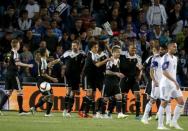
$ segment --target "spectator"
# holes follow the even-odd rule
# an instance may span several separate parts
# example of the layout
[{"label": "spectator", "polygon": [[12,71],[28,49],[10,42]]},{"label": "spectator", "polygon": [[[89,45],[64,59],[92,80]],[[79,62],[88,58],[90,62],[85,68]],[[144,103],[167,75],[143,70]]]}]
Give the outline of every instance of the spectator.
[{"label": "spectator", "polygon": [[71,46],[71,43],[68,38],[69,38],[69,36],[68,32],[64,32],[63,34],[62,41],[61,39],[60,44],[64,50],[65,51],[70,50]]},{"label": "spectator", "polygon": [[38,4],[35,0],[28,0],[28,2],[25,8],[28,12],[28,18],[32,18],[30,19],[35,18],[38,16],[39,16],[39,12],[40,8]]},{"label": "spectator", "polygon": [[90,24],[92,35],[93,36],[100,36],[102,32],[102,28],[98,27],[97,26],[96,22],[93,18],[93,20],[91,20],[91,26]]},{"label": "spectator", "polygon": [[52,21],[51,24],[52,29],[53,33],[58,39],[58,41],[60,41],[62,37],[62,31],[59,29],[56,21]]},{"label": "spectator", "polygon": [[63,54],[63,49],[61,45],[58,45],[56,49],[56,52],[55,50],[53,57],[54,55],[54,59],[56,59],[60,58]]}]

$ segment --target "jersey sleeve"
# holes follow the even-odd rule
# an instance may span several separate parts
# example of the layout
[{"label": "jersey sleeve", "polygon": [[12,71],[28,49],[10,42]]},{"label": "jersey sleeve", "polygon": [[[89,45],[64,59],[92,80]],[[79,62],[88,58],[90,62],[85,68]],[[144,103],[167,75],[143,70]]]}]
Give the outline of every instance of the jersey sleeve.
[{"label": "jersey sleeve", "polygon": [[150,67],[154,69],[158,67],[159,65],[158,61],[154,58],[156,57],[153,57],[151,61],[151,63]]},{"label": "jersey sleeve", "polygon": [[168,57],[166,54],[164,57],[163,55],[162,62],[162,70],[164,71],[169,69],[169,63],[170,65]]}]

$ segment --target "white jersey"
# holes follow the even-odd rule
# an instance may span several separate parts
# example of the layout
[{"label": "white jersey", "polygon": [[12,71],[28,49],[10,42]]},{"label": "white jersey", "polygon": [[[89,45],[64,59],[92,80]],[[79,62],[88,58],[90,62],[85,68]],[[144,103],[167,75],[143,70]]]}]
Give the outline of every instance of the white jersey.
[{"label": "white jersey", "polygon": [[162,68],[161,61],[162,57],[158,54],[157,54],[153,56],[151,61],[151,65],[150,68],[154,69],[154,79],[159,83],[161,79],[162,75]]},{"label": "white jersey", "polygon": [[[173,79],[176,80],[176,74],[177,70],[176,72],[177,68],[177,57],[173,55],[169,55],[168,53],[166,54],[162,57],[161,63],[162,65],[162,70],[164,71],[168,71],[168,72]],[[167,76],[162,75],[162,80],[167,81],[165,82],[173,83],[173,82],[166,77]]]}]

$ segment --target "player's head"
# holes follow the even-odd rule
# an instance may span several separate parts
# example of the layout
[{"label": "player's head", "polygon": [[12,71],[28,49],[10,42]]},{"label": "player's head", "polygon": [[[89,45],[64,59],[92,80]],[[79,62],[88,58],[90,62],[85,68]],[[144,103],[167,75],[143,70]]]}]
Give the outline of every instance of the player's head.
[{"label": "player's head", "polygon": [[40,48],[40,53],[41,57],[48,57],[48,52],[46,48]]},{"label": "player's head", "polygon": [[159,41],[154,41],[152,45],[152,50],[153,54],[159,53],[160,49],[160,46]]},{"label": "player's head", "polygon": [[168,43],[168,53],[172,54],[172,55],[176,53],[177,51],[177,45],[175,41],[172,41]]},{"label": "player's head", "polygon": [[79,41],[78,40],[74,40],[72,43],[71,48],[73,52],[78,52],[79,48]]},{"label": "player's head", "polygon": [[162,56],[167,52],[167,48],[166,45],[160,45],[160,52],[159,50],[160,56]]},{"label": "player's head", "polygon": [[136,42],[135,44],[132,40],[131,42],[129,42],[128,50],[129,54],[133,56],[134,55],[136,54]]},{"label": "player's head", "polygon": [[40,51],[37,50],[34,54],[34,59],[37,61],[39,61],[41,57]]},{"label": "player's head", "polygon": [[18,51],[20,48],[20,43],[17,39],[13,39],[11,42],[11,47],[16,50]]},{"label": "player's head", "polygon": [[121,50],[120,46],[115,45],[115,46],[112,47],[112,56],[116,59],[120,57]]},{"label": "player's head", "polygon": [[98,42],[94,41],[90,41],[89,44],[89,48],[93,53],[97,53],[99,48]]}]

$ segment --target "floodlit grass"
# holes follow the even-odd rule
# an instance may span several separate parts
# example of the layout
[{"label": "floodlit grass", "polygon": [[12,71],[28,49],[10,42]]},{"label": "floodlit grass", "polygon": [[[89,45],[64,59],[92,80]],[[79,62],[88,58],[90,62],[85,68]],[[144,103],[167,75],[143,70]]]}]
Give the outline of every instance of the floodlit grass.
[{"label": "floodlit grass", "polygon": [[[157,125],[157,121],[153,119],[151,120],[149,125],[145,125],[143,124],[139,121],[134,119],[135,115],[130,115],[129,118],[125,119],[116,119],[117,115],[115,114],[113,115],[113,119],[104,119],[84,118],[79,118],[77,114],[73,113],[71,118],[63,118],[61,113],[52,113],[55,115],[52,117],[44,117],[44,112],[40,112],[36,113],[33,117],[32,115],[26,116],[19,116],[17,112],[4,112],[5,116],[0,116],[0,131],[156,131]],[[188,117],[184,116],[181,116],[181,118],[179,121],[180,126],[181,126],[185,129],[183,130],[188,130]],[[176,129],[172,129],[170,130],[174,130]]]}]

